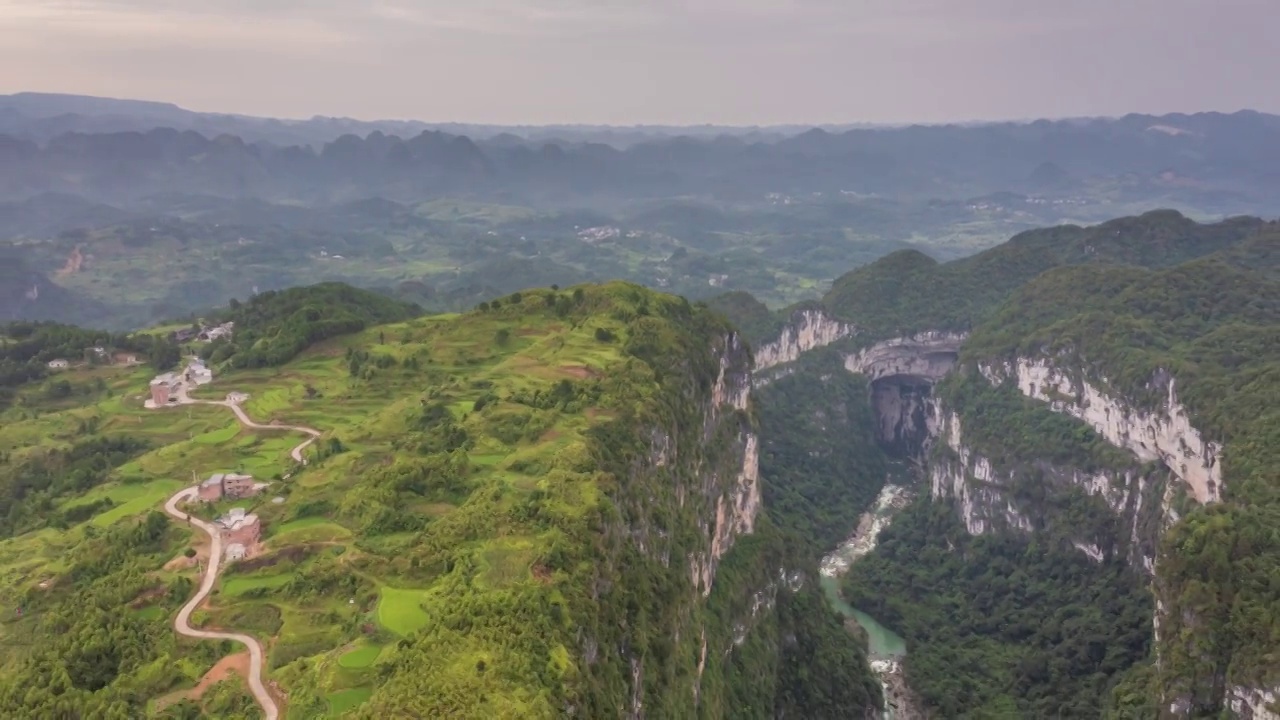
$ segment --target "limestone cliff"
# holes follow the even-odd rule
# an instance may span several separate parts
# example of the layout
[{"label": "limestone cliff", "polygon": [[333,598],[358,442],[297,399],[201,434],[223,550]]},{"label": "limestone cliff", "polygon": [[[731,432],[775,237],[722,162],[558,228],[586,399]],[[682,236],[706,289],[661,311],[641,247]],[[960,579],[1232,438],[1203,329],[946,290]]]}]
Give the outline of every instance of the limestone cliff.
[{"label": "limestone cliff", "polygon": [[958,351],[966,336],[961,333],[931,331],[879,342],[861,350],[844,356],[844,366],[847,371],[865,376],[870,382],[871,400],[877,419],[877,439],[892,455],[921,459],[937,433],[935,404],[932,397],[932,387],[955,367]]},{"label": "limestone cliff", "polygon": [[794,313],[777,339],[762,345],[755,350],[755,370],[761,371],[797,360],[805,352],[826,346],[855,334],[856,329],[853,325],[839,321],[822,309],[802,309]]},{"label": "limestone cliff", "polygon": [[1235,716],[1243,720],[1280,720],[1280,687],[1269,690],[1264,690],[1235,686],[1228,691],[1227,705]]},{"label": "limestone cliff", "polygon": [[883,341],[845,357],[845,366],[851,372],[862,374],[873,380],[894,376],[906,376],[917,377],[935,382],[949,373],[956,363],[957,354],[968,334],[963,333],[940,331],[926,331],[912,335]]},{"label": "limestone cliff", "polygon": [[982,371],[994,381],[1015,376],[1019,389],[1028,397],[1048,403],[1055,412],[1063,412],[1083,420],[1114,444],[1130,451],[1143,461],[1162,461],[1189,486],[1197,501],[1203,504],[1220,500],[1222,488],[1220,460],[1222,445],[1207,441],[1192,424],[1188,410],[1178,402],[1174,378],[1161,372],[1152,382],[1162,385],[1167,399],[1162,408],[1155,410],[1142,409],[1114,393],[1105,392],[1102,383],[1095,383],[1059,368],[1049,359],[1022,357],[999,366],[985,366]]},{"label": "limestone cliff", "polygon": [[[932,498],[954,501],[958,513],[968,532],[975,535],[1001,530],[1025,531],[1048,530],[1069,539],[1074,546],[1096,562],[1120,556],[1149,575],[1153,573],[1160,537],[1175,518],[1167,493],[1171,489],[1162,470],[1137,464],[1125,469],[1105,469],[1088,472],[1077,468],[1056,466],[1033,457],[1008,467],[999,467],[965,441],[961,415],[939,408],[940,444],[927,465]],[[1079,511],[1066,518],[1057,514],[1068,501]],[[1045,503],[1046,496],[1057,496],[1052,505]]]},{"label": "limestone cliff", "polygon": [[[723,683],[723,677],[707,678],[708,662],[701,649],[705,643],[712,652],[732,633],[732,622],[749,622],[749,618],[718,619],[706,613],[706,602],[715,585],[719,565],[742,537],[753,533],[761,506],[758,440],[751,418],[751,354],[736,332],[723,332],[697,358],[660,358],[653,362],[684,370],[688,377],[672,377],[671,409],[653,417],[644,451],[631,457],[626,480],[615,495],[621,515],[608,534],[616,542],[612,567],[602,568],[600,583],[637,582],[647,574],[648,581],[672,588],[660,623],[652,616],[643,627],[639,617],[626,622],[643,635],[625,631],[617,651],[625,662],[629,703],[620,713],[631,718],[666,716],[675,708],[704,696],[704,685]],[[644,650],[655,634],[665,635],[672,648],[658,654],[674,653],[681,661],[655,664],[653,652]],[[676,697],[664,690],[672,678],[687,674],[692,693]],[[597,639],[586,635],[583,647],[585,660],[596,650]]]}]

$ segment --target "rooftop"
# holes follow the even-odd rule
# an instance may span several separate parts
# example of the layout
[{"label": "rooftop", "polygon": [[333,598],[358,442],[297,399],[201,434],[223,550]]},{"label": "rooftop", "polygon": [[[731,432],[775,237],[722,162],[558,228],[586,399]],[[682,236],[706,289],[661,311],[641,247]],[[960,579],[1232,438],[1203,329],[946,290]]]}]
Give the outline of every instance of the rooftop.
[{"label": "rooftop", "polygon": [[258,522],[258,518],[256,514],[248,514],[244,508],[233,508],[222,518],[218,521],[228,530],[233,531],[254,525]]}]

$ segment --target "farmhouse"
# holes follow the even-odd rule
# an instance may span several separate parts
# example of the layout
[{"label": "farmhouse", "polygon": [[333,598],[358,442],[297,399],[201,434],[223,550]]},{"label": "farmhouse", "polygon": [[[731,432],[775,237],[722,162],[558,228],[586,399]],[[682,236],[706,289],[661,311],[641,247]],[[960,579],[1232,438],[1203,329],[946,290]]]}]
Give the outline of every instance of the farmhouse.
[{"label": "farmhouse", "polygon": [[48,368],[58,370],[69,368],[69,362],[64,359],[55,359],[48,362]]},{"label": "farmhouse", "polygon": [[238,498],[246,497],[256,494],[258,488],[255,484],[252,476],[229,473],[217,473],[202,481],[198,487],[199,498],[204,501],[216,501],[225,497]]},{"label": "farmhouse", "polygon": [[205,365],[203,361],[197,358],[193,358],[184,373],[185,380],[197,386],[204,385],[212,382],[213,378],[212,370]]},{"label": "farmhouse", "polygon": [[158,376],[150,382],[151,398],[154,406],[161,407],[176,399],[175,395],[181,384],[181,379],[174,373],[169,372]]},{"label": "farmhouse", "polygon": [[229,543],[236,543],[246,546],[254,545],[260,540],[261,527],[257,514],[248,513],[242,508],[233,508],[224,516],[216,522],[221,526],[223,538]]}]

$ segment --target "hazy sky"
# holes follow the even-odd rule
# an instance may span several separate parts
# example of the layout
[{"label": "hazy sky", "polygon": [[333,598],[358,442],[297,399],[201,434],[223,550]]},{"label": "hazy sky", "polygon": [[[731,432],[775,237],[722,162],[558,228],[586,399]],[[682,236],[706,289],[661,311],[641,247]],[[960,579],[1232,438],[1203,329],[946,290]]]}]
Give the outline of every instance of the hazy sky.
[{"label": "hazy sky", "polygon": [[0,0],[0,93],[35,90],[171,101],[192,109],[294,117],[322,115],[503,123],[784,123],[938,121],[1252,108],[1280,112],[1280,52],[1276,48],[1280,0]]}]

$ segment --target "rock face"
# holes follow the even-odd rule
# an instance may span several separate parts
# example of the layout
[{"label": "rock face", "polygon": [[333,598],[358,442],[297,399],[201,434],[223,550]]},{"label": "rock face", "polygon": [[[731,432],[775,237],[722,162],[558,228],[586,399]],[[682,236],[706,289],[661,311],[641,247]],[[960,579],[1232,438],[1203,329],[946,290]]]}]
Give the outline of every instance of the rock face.
[{"label": "rock face", "polygon": [[1227,705],[1239,720],[1280,720],[1280,688],[1268,691],[1237,686],[1230,688],[1227,699]]},{"label": "rock face", "polygon": [[845,357],[844,364],[847,371],[866,376],[871,382],[871,400],[877,416],[877,439],[890,454],[905,458],[922,459],[938,430],[936,426],[937,411],[931,388],[955,367],[959,348],[966,336],[958,333],[925,332],[916,335],[883,341]]},{"label": "rock face", "polygon": [[910,336],[883,341],[845,358],[845,367],[851,372],[862,374],[872,381],[891,376],[911,376],[935,382],[941,379],[953,369],[957,360],[957,354],[967,335],[963,333],[929,331]]},{"label": "rock face", "polygon": [[[608,576],[626,578],[630,567],[657,568],[672,586],[685,588],[670,599],[671,612],[642,630],[647,634],[669,638],[681,650],[699,655],[705,638],[710,656],[725,651],[714,638],[729,637],[733,622],[748,623],[750,617],[717,618],[705,611],[722,560],[743,536],[754,532],[762,504],[759,468],[759,440],[750,420],[752,375],[750,350],[735,332],[713,338],[709,354],[688,363],[695,372],[681,382],[680,400],[667,417],[659,416],[644,434],[648,451],[633,459],[628,477],[620,481],[618,519],[607,528],[617,565]],[[632,647],[644,647],[645,639],[624,631],[625,643],[616,651],[626,662],[630,703],[620,711],[626,717],[666,716],[672,699],[658,681],[666,672]],[[702,700],[706,684],[719,686],[725,681],[717,675],[712,682],[703,676],[721,672],[720,664],[690,664],[687,677],[694,697]],[[585,636],[583,662],[589,663],[587,650],[595,646],[595,639]],[[599,588],[601,593],[615,590],[612,585]]]},{"label": "rock face", "polygon": [[1160,378],[1167,394],[1167,400],[1161,410],[1153,412],[1134,407],[1123,399],[1108,394],[1087,380],[1074,378],[1044,358],[1019,358],[1012,363],[982,368],[993,381],[1009,376],[1015,377],[1020,390],[1029,397],[1049,403],[1054,411],[1067,413],[1088,423],[1110,442],[1133,453],[1143,461],[1161,460],[1189,486],[1196,500],[1203,504],[1218,501],[1222,490],[1221,467],[1219,461],[1222,445],[1206,441],[1191,423],[1188,411],[1178,402],[1173,377]]},{"label": "rock face", "polygon": [[[759,479],[759,444],[757,435],[747,427],[738,430],[735,445],[742,447],[734,481],[727,484],[717,477],[711,478],[716,484],[707,490],[715,495],[714,524],[707,528],[708,551],[696,554],[691,560],[691,575],[704,597],[710,594],[717,565],[739,535],[752,533],[761,505],[761,491]],[[713,434],[715,425],[724,419],[726,413],[734,411],[746,412],[749,408],[751,387],[751,370],[743,362],[749,351],[735,332],[723,340],[724,351],[719,355],[719,373],[712,390],[706,426]]]},{"label": "rock face", "polygon": [[794,313],[782,332],[779,338],[756,349],[755,356],[755,371],[761,371],[797,360],[805,352],[829,345],[839,340],[852,336],[856,331],[854,326],[837,320],[820,309],[804,309]]},{"label": "rock face", "polygon": [[[1153,573],[1160,537],[1175,518],[1164,495],[1167,484],[1159,471],[1148,471],[1139,465],[1123,471],[1103,471],[1087,473],[1075,468],[1056,467],[1029,457],[1018,473],[998,470],[990,460],[966,444],[961,416],[951,411],[937,421],[942,447],[931,455],[928,470],[932,498],[953,501],[969,533],[976,535],[1001,530],[1029,531],[1054,527],[1072,539],[1072,545],[1098,563],[1112,556],[1125,556],[1131,564],[1149,574]],[[1051,486],[1056,493],[1073,493],[1096,507],[1100,521],[1087,527],[1062,525],[1044,506],[1022,499],[1016,490],[1020,475],[1034,475],[1034,483]]]}]

